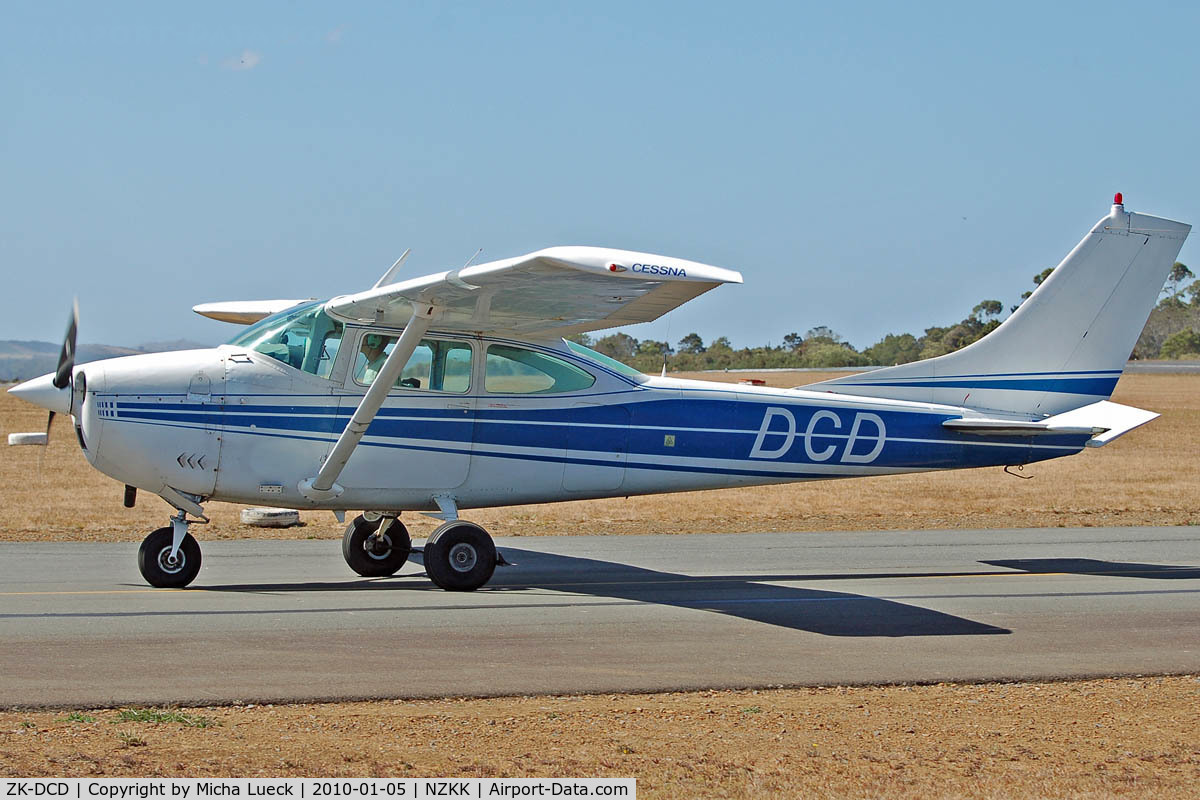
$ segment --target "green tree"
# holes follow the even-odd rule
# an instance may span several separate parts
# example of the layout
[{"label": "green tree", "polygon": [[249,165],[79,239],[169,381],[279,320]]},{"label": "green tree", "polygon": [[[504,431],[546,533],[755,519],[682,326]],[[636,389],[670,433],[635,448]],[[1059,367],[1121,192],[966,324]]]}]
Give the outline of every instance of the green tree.
[{"label": "green tree", "polygon": [[866,357],[843,344],[824,341],[818,341],[810,347],[806,348],[803,366],[808,367],[822,367],[826,368],[850,366],[865,366],[869,363]]},{"label": "green tree", "polygon": [[618,360],[623,360],[631,358],[637,350],[638,340],[622,332],[618,332],[597,340],[593,346],[595,350]]},{"label": "green tree", "polygon": [[693,332],[686,335],[679,341],[677,349],[679,353],[690,354],[697,354],[704,353],[706,349],[702,339],[698,334]]},{"label": "green tree", "polygon": [[1003,306],[1001,302],[997,300],[985,300],[976,305],[972,311],[972,317],[978,318],[983,317],[994,317],[999,315],[1003,310]]},{"label": "green tree", "polygon": [[1173,265],[1171,270],[1165,282],[1163,290],[1170,296],[1178,296],[1184,281],[1194,278],[1196,277],[1189,268],[1182,262],[1176,261]]},{"label": "green tree", "polygon": [[1159,354],[1160,358],[1169,359],[1200,358],[1200,332],[1194,329],[1183,329],[1168,337],[1163,344]]},{"label": "green tree", "polygon": [[921,355],[921,345],[913,334],[905,333],[903,334],[888,334],[874,345],[864,350],[863,354],[870,364],[886,366],[911,362],[919,359]]},{"label": "green tree", "polygon": [[709,345],[708,349],[709,353],[715,350],[732,351],[732,345],[728,337],[722,336],[716,339]]},{"label": "green tree", "polygon": [[782,346],[784,349],[793,352],[798,351],[803,343],[803,338],[797,333],[793,332],[783,336]]},{"label": "green tree", "polygon": [[841,336],[827,326],[822,325],[809,329],[805,334],[804,339],[807,343],[815,340],[826,343],[838,343],[842,342]]},{"label": "green tree", "polygon": [[1183,288],[1183,282],[1195,277],[1189,268],[1181,262],[1175,262],[1164,283],[1158,307],[1163,309],[1178,308],[1183,308],[1186,304],[1184,299],[1185,293],[1190,293],[1191,287]]},{"label": "green tree", "polygon": [[649,340],[643,340],[638,343],[636,351],[636,356],[646,356],[653,357],[657,359],[664,359],[672,355],[674,351],[666,341]]},{"label": "green tree", "polygon": [[1192,282],[1189,286],[1182,290],[1182,294],[1188,297],[1190,305],[1195,306],[1200,306],[1200,280]]}]

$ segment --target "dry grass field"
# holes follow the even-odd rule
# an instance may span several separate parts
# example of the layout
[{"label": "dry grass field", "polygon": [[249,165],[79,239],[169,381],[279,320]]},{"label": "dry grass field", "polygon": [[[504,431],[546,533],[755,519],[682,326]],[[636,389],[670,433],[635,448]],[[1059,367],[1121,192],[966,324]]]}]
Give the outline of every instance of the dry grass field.
[{"label": "dry grass field", "polygon": [[124,721],[118,710],[0,713],[0,776],[184,776],[637,777],[640,798],[858,797],[957,798],[1038,797],[1196,797],[1200,791],[1200,678],[1180,676],[1109,681],[685,693],[626,696],[536,697],[187,709],[165,714],[133,713],[141,721]]},{"label": "dry grass field", "polygon": [[[130,776],[636,776],[641,798],[706,797],[1200,797],[1200,678],[1175,677],[1054,683],[778,690],[569,697],[530,697],[195,709],[133,715],[142,721],[122,721],[119,710],[0,712],[0,776]],[[1106,448],[1027,468],[1034,480],[1020,480],[992,469],[497,509],[468,514],[498,535],[542,535],[1168,524],[1200,524],[1200,375],[1130,375],[1123,378],[1113,399],[1161,412],[1163,417]],[[143,497],[134,511],[120,507],[121,487],[87,466],[66,423],[58,425],[50,447],[0,449],[0,540],[137,541],[165,520],[170,509],[158,499]],[[329,513],[306,512],[304,527],[272,532],[240,526],[236,507],[214,503],[201,539],[245,537],[337,538],[342,530]],[[39,429],[45,414],[0,394],[0,433]],[[781,387],[816,381],[813,373],[760,375]],[[406,517],[418,538],[433,528],[432,519]]]},{"label": "dry grass field", "polygon": [[[1200,524],[1200,375],[1133,375],[1121,378],[1114,400],[1160,412],[1163,416],[1106,447],[1026,468],[1033,480],[1020,480],[994,468],[784,485],[672,495],[584,501],[472,511],[464,514],[499,536],[776,531]],[[68,423],[58,421],[50,448],[0,448],[0,540],[57,540],[140,541],[150,530],[163,525],[172,510],[161,500],[143,495],[133,511],[121,507],[121,486],[87,466]],[[253,537],[338,538],[343,529],[328,512],[304,512],[303,526],[274,532],[240,525],[238,507],[213,502],[208,507],[213,523],[198,532],[201,539]],[[38,429],[46,423],[44,412],[0,393],[0,433]],[[733,373],[689,377],[732,380],[758,376],[777,386],[799,385],[826,377],[815,373]],[[437,523],[420,515],[405,516],[415,538],[427,535]]]}]

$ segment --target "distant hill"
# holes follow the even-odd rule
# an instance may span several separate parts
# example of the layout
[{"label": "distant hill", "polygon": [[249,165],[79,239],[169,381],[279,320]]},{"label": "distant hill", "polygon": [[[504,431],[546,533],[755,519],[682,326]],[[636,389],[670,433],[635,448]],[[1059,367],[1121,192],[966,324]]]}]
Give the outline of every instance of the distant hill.
[{"label": "distant hill", "polygon": [[[41,341],[0,340],[0,381],[24,380],[53,371],[56,367],[61,344]],[[99,344],[81,344],[78,349],[76,362],[80,364],[108,358],[142,353],[175,351],[211,347],[207,344],[181,339],[168,342],[149,342],[133,348]]]}]

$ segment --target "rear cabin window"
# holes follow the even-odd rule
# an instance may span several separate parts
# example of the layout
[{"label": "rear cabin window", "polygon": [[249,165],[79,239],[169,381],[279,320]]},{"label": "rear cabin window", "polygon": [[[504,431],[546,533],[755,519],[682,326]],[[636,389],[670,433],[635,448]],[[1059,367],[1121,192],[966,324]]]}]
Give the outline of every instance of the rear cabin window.
[{"label": "rear cabin window", "polygon": [[[422,340],[405,366],[395,384],[395,388],[408,388],[457,393],[465,393],[470,389],[472,354],[471,346],[463,341]],[[354,378],[358,383],[370,385],[382,369],[388,355],[392,352],[398,337],[367,333],[362,339],[355,361]]]},{"label": "rear cabin window", "polygon": [[581,355],[626,376],[634,378],[644,378],[643,373],[617,360],[571,340],[563,339],[567,347],[577,354]]},{"label": "rear cabin window", "polygon": [[594,376],[562,359],[537,351],[502,345],[489,345],[487,349],[485,372],[485,387],[487,392],[505,394],[546,394],[578,391],[590,388],[595,382]]}]

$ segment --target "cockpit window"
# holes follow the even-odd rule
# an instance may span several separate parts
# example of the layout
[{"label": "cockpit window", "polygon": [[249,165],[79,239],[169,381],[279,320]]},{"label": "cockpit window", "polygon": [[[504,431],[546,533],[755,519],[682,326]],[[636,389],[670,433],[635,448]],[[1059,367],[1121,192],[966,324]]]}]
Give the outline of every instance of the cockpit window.
[{"label": "cockpit window", "polygon": [[[470,387],[473,348],[467,342],[422,339],[394,384],[395,388],[408,388],[459,393],[466,393]],[[367,332],[362,338],[354,369],[354,380],[365,385],[370,385],[382,369],[399,337]]]},{"label": "cockpit window", "polygon": [[325,314],[322,302],[314,302],[283,311],[255,323],[229,342],[231,345],[248,348],[275,359],[296,369],[324,378],[329,376],[340,345],[343,331],[342,324]]}]

